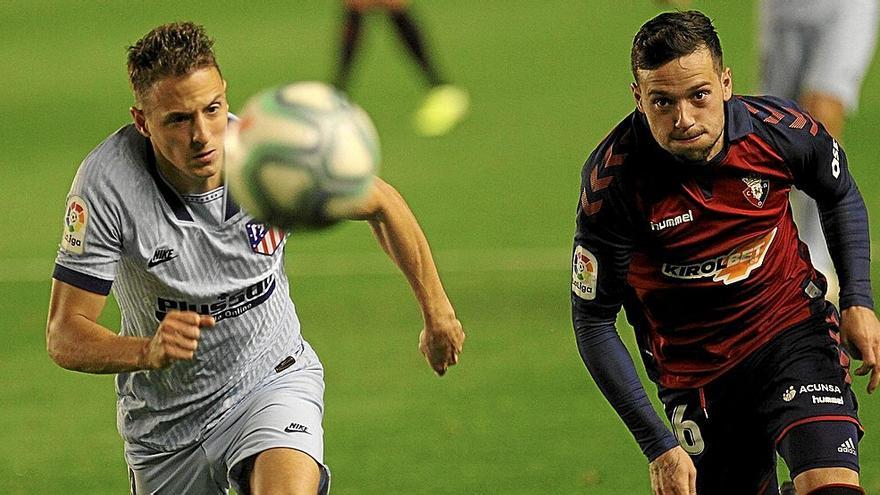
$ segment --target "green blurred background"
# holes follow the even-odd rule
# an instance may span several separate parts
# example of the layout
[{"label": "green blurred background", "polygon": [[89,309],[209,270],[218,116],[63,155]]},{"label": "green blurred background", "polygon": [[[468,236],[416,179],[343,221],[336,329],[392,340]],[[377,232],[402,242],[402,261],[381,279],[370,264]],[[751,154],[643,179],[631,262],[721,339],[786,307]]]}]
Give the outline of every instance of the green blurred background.
[{"label": "green blurred background", "polygon": [[[471,91],[472,114],[457,130],[440,139],[419,138],[412,130],[411,115],[424,94],[425,86],[384,15],[369,16],[350,93],[371,113],[382,137],[384,160],[381,175],[405,194],[430,239],[443,279],[469,336],[459,365],[443,378],[434,377],[416,349],[421,316],[405,282],[375,244],[366,225],[353,223],[291,240],[286,258],[304,331],[326,364],[326,460],[334,471],[334,494],[422,493],[427,494],[649,493],[646,459],[586,373],[576,351],[569,320],[569,250],[582,161],[608,130],[632,109],[628,50],[640,24],[661,10],[648,0],[589,1],[503,1],[444,0],[415,2],[413,11],[426,29],[431,51],[448,77]],[[335,68],[341,16],[338,2],[329,0],[197,2],[49,1],[0,1],[0,180],[6,233],[0,239],[0,490],[5,493],[127,493],[127,480],[121,441],[115,429],[115,397],[111,376],[82,375],[58,368],[45,354],[44,331],[53,259],[60,236],[66,193],[80,160],[104,137],[129,121],[130,98],[124,64],[126,47],[157,24],[188,19],[204,24],[213,36],[234,111],[255,91],[290,80],[329,79]],[[845,147],[871,213],[880,212],[880,181],[874,167],[880,152],[880,68],[875,61],[863,89],[861,109],[848,124]],[[738,93],[754,92],[757,79],[756,9],[752,2],[694,1],[694,5],[715,18]],[[856,379],[867,435],[861,447],[864,482],[869,491],[880,492],[880,399],[864,394],[865,379]],[[113,328],[120,317],[111,300],[102,321]],[[880,264],[872,264],[874,281],[880,279]],[[874,223],[871,237],[880,240],[880,228]],[[631,330],[621,327],[630,344]]]}]

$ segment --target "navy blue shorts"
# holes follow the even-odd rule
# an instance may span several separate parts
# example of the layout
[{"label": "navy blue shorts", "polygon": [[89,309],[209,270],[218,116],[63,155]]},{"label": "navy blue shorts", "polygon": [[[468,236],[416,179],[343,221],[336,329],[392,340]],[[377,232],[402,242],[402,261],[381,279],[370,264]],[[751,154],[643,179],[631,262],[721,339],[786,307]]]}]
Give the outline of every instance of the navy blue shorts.
[{"label": "navy blue shorts", "polygon": [[777,494],[776,453],[781,453],[793,477],[806,470],[821,467],[845,467],[858,471],[857,445],[862,432],[857,413],[857,401],[850,385],[849,358],[839,342],[836,311],[830,305],[827,315],[814,317],[802,324],[785,331],[734,368],[708,385],[698,389],[671,389],[660,387],[659,395],[679,443],[690,454],[696,465],[698,494]]}]

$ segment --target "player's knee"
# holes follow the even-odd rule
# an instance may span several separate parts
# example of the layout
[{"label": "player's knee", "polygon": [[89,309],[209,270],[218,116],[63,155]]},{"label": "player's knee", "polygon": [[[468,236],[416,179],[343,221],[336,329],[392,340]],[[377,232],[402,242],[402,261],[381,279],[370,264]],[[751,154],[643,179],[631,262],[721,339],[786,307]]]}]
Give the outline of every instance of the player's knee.
[{"label": "player's knee", "polygon": [[860,486],[845,484],[831,484],[818,487],[806,493],[806,495],[863,495],[866,493]]}]

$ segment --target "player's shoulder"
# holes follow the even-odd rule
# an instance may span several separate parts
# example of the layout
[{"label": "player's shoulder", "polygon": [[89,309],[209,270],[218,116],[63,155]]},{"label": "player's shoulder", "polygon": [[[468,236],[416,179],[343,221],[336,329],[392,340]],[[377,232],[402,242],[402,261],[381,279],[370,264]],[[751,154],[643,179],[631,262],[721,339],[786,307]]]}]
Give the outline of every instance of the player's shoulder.
[{"label": "player's shoulder", "polygon": [[84,192],[89,190],[106,192],[141,183],[147,175],[148,141],[138,133],[132,123],[121,128],[106,138],[87,155],[80,165],[75,178],[72,193]]},{"label": "player's shoulder", "polygon": [[637,116],[634,112],[614,127],[591,153],[583,165],[582,176],[581,208],[586,215],[590,216],[598,212],[607,201],[609,196],[615,195],[623,186],[626,181],[625,174],[637,151]]},{"label": "player's shoulder", "polygon": [[741,107],[740,111],[749,115],[753,132],[766,139],[789,146],[808,146],[811,141],[820,137],[825,132],[820,123],[804,110],[794,100],[773,96],[754,96],[736,95],[735,100]]},{"label": "player's shoulder", "polygon": [[612,155],[620,157],[612,161],[617,162],[621,158],[625,158],[636,149],[636,112],[633,112],[615,126],[602,140],[596,147],[590,155],[585,164],[585,167],[599,166],[602,167],[607,165]]}]

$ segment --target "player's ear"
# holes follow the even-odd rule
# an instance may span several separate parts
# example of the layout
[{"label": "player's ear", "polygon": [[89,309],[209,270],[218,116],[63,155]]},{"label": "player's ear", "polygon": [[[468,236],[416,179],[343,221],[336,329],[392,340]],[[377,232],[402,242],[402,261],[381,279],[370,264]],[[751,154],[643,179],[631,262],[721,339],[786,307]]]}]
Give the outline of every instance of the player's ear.
[{"label": "player's ear", "polygon": [[728,101],[732,96],[732,80],[731,71],[729,67],[723,70],[721,74],[721,81],[724,101]]},{"label": "player's ear", "polygon": [[637,82],[633,82],[631,85],[631,90],[638,109],[641,113],[645,113],[642,107],[641,94],[639,86]]},{"label": "player's ear", "polygon": [[130,108],[130,113],[136,128],[140,134],[147,138],[150,138],[150,133],[147,127],[146,122],[145,116],[143,110],[136,107],[135,105]]}]

